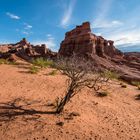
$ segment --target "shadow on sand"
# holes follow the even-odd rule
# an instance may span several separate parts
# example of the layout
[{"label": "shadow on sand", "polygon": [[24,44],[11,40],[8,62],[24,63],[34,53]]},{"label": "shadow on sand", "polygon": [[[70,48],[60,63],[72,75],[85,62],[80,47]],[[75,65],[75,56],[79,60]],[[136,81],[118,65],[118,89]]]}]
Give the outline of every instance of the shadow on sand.
[{"label": "shadow on sand", "polygon": [[16,98],[18,99],[15,99],[11,101],[4,103],[0,103],[0,122],[11,121],[15,119],[20,116],[29,116],[31,119],[31,116],[34,117],[34,115],[49,114],[56,114],[55,111],[42,111],[36,110],[31,108],[30,106],[36,102],[32,103],[34,102],[28,102],[25,100],[21,98]]}]

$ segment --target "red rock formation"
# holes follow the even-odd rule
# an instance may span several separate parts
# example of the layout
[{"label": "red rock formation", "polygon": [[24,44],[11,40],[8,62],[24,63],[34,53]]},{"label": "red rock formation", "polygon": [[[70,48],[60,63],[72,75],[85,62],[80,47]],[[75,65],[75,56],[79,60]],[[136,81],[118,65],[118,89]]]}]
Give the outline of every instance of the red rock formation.
[{"label": "red rock formation", "polygon": [[13,54],[17,55],[17,56],[27,60],[29,60],[36,57],[52,58],[56,58],[57,54],[58,53],[53,52],[49,49],[47,47],[45,44],[40,45],[42,46],[38,45],[35,45],[37,46],[32,45],[24,38],[19,42],[15,44],[5,45],[3,45],[0,49],[0,57],[3,58],[11,60],[15,60],[13,58],[14,55],[11,54]]},{"label": "red rock formation", "polygon": [[[101,36],[96,36],[95,34],[91,33],[90,24],[89,22],[86,22],[79,26],[75,26],[77,27],[71,31],[70,31],[65,34],[65,38],[62,42],[60,46],[59,53],[60,56],[68,57],[73,55],[74,54],[91,59],[96,65],[96,66],[100,68],[100,67],[105,68],[110,70],[114,70],[120,73],[121,78],[129,82],[134,81],[140,81],[140,60],[137,56],[133,54],[129,54],[127,55],[123,53],[119,50],[115,48],[114,43],[114,41],[105,39]],[[136,60],[136,61],[134,64],[133,61]]]},{"label": "red rock formation", "polygon": [[94,55],[98,55],[98,56],[107,58],[108,57],[114,57],[118,55],[121,57],[123,56],[123,53],[116,49],[113,44],[114,44],[114,42],[110,40],[105,40],[103,37],[99,36],[94,35],[96,34],[91,33],[90,24],[89,22],[86,22],[79,26],[75,26],[77,27],[71,31],[70,31],[65,34],[65,38],[63,42],[62,40],[61,46],[59,52],[60,55],[65,56],[70,56],[74,53],[78,55],[82,55],[86,56],[91,57]]}]

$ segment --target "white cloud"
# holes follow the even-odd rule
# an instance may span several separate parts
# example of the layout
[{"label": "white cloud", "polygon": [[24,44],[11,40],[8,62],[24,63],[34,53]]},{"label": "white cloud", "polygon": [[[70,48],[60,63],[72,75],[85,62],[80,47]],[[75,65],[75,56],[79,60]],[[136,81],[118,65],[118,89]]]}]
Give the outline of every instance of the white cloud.
[{"label": "white cloud", "polygon": [[112,28],[121,26],[125,23],[121,22],[123,21],[117,20],[112,19],[112,20],[108,18],[108,16],[111,10],[111,8],[114,2],[114,0],[105,0],[107,1],[103,4],[102,5],[103,1],[101,0],[99,0],[99,2],[97,6],[98,12],[96,15],[94,20],[92,21],[91,26],[93,28]]},{"label": "white cloud", "polygon": [[[102,5],[102,0],[99,0],[99,2],[97,6],[97,12],[94,17],[96,18],[92,20],[91,25],[94,32],[94,27],[95,29],[96,27],[95,32],[97,32],[97,35],[101,35],[100,34],[105,38],[109,40],[113,40],[116,47],[121,48],[126,48],[126,47],[131,49],[134,48],[130,46],[138,46],[136,47],[140,49],[140,28],[138,23],[140,22],[140,19],[136,16],[138,12],[140,7],[133,9],[132,10],[130,13],[126,14],[125,15],[126,18],[123,18],[123,21],[118,19],[113,19],[109,18],[112,11],[112,7],[114,4],[115,0],[105,0],[107,1],[103,4]],[[121,16],[120,17],[121,19]],[[129,18],[130,17],[132,18]]]},{"label": "white cloud", "polygon": [[103,33],[98,33],[100,32],[96,33],[97,36],[101,36],[102,34]]},{"label": "white cloud", "polygon": [[[112,6],[114,0],[106,0],[103,5],[103,0],[99,0],[99,4],[98,2],[97,5],[98,3],[97,8],[96,16],[94,18],[96,19],[93,19],[93,23],[91,24],[95,24],[102,23],[103,20],[104,22],[106,18],[107,20],[107,16],[110,11],[110,9]],[[95,9],[94,12],[95,14]]]},{"label": "white cloud", "polygon": [[63,17],[61,21],[61,26],[65,28],[67,27],[65,26],[68,26],[70,22],[75,5],[76,1],[77,0],[71,0],[68,6],[65,7],[64,13]]},{"label": "white cloud", "polygon": [[51,36],[46,39],[47,40],[42,40],[34,41],[33,44],[36,45],[46,44],[47,48],[55,50],[56,45],[55,40],[56,39],[52,37],[52,34]]},{"label": "white cloud", "polygon": [[115,44],[115,46],[120,47],[118,46],[125,47],[131,46],[135,45],[140,44],[140,28],[136,28],[135,26],[135,29],[131,28],[133,29],[129,28],[121,28],[118,32],[117,30],[112,32],[113,33],[108,33],[105,37],[108,39],[114,40]]},{"label": "white cloud", "polygon": [[28,30],[32,28],[32,25],[27,24],[29,23],[24,23],[25,27],[23,28],[26,30]]},{"label": "white cloud", "polygon": [[50,34],[45,35],[48,37],[52,37],[52,35]]},{"label": "white cloud", "polygon": [[26,35],[29,35],[29,32],[23,31],[22,33]]},{"label": "white cloud", "polygon": [[32,33],[33,35],[33,32],[25,30],[24,30],[22,31],[21,32],[21,33],[27,36],[31,35]]},{"label": "white cloud", "polygon": [[19,20],[20,18],[20,17],[11,13],[7,12],[6,15],[8,16],[12,19],[14,19]]},{"label": "white cloud", "polygon": [[118,27],[123,25],[123,22],[122,22],[118,20],[114,20],[112,21],[107,21],[95,22],[92,24],[92,28],[111,28]]}]

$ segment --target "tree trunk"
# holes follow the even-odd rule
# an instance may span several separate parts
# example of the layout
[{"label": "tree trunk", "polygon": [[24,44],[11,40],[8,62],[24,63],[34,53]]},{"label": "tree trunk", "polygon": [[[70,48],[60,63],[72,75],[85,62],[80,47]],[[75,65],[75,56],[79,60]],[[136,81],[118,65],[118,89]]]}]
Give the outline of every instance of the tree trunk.
[{"label": "tree trunk", "polygon": [[57,112],[58,114],[62,112],[64,108],[65,105],[70,101],[71,95],[72,95],[74,91],[71,89],[69,89],[67,93],[63,99],[58,106],[56,110],[56,114]]}]

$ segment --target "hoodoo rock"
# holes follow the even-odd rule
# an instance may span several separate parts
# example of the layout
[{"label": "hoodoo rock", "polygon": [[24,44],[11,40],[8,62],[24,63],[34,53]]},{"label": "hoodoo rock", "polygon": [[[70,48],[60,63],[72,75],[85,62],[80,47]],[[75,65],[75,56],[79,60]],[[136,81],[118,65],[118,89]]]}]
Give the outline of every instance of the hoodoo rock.
[{"label": "hoodoo rock", "polygon": [[59,51],[59,56],[68,57],[72,56],[74,54],[81,57],[84,57],[93,61],[96,66],[100,68],[104,68],[110,70],[117,71],[120,75],[121,78],[129,82],[136,81],[140,81],[140,55],[138,58],[139,53],[137,53],[137,55],[133,53],[124,53],[114,47],[114,41],[105,39],[101,36],[97,36],[91,32],[90,23],[88,22],[84,22],[82,25],[78,26],[76,26],[76,28],[70,31],[65,34],[65,38],[61,43]]},{"label": "hoodoo rock", "polygon": [[123,53],[115,48],[114,46],[114,42],[110,40],[107,40],[100,36],[97,36],[91,32],[90,25],[90,23],[88,22],[86,22],[79,26],[75,26],[77,27],[71,31],[66,33],[64,41],[62,41],[59,52],[60,55],[65,56],[70,56],[74,54],[80,55],[81,56],[92,57],[95,55],[105,58],[109,58],[116,57],[116,56],[123,57]]}]

